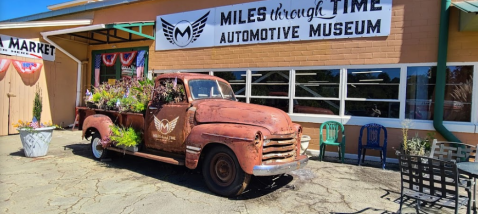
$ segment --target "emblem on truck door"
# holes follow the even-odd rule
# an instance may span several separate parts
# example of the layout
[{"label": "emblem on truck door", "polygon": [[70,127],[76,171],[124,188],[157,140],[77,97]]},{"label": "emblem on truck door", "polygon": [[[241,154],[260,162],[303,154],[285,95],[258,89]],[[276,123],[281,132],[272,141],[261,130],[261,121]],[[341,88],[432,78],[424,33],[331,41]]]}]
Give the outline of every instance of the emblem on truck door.
[{"label": "emblem on truck door", "polygon": [[157,130],[163,134],[166,135],[172,132],[174,129],[176,125],[179,118],[179,116],[172,120],[173,121],[168,121],[167,119],[159,120],[155,115],[154,117],[154,123]]}]

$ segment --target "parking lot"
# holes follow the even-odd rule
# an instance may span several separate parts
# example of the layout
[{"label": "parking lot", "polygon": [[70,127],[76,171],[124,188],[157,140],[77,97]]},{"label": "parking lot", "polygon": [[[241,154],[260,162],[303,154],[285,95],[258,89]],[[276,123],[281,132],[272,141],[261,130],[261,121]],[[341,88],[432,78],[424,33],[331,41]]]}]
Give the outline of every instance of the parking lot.
[{"label": "parking lot", "polygon": [[[340,164],[335,158],[328,158],[322,163],[313,157],[306,168],[278,178],[254,178],[246,192],[236,198],[224,198],[213,195],[207,188],[199,171],[190,170],[184,167],[171,165],[131,156],[114,155],[110,160],[99,162],[90,158],[89,141],[81,140],[81,131],[55,131],[48,155],[40,158],[24,158],[19,135],[0,137],[0,213],[373,213],[396,213],[399,207],[400,175],[396,165],[389,164],[387,170],[382,170],[377,163],[367,163],[363,166],[355,166],[355,160],[347,160],[346,164]],[[425,207],[423,210],[428,213],[452,213],[452,209],[429,209]],[[414,208],[406,208],[407,212],[415,212]]]}]

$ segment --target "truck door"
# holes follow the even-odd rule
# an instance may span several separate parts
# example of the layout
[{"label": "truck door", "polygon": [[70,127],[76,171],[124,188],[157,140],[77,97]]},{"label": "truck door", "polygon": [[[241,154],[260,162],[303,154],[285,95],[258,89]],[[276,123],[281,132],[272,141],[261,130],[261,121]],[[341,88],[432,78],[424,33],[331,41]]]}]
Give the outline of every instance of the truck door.
[{"label": "truck door", "polygon": [[[153,100],[146,111],[145,126],[145,144],[146,148],[175,153],[184,154],[186,149],[185,142],[188,133],[185,131],[185,126],[188,121],[187,114],[188,109],[190,106],[185,96],[182,101],[176,102],[166,102],[163,100],[155,101]],[[184,86],[180,80],[177,80],[178,87]],[[155,87],[159,87],[160,82],[165,80],[161,80],[157,82]],[[153,94],[153,97],[157,97],[157,94]]]}]

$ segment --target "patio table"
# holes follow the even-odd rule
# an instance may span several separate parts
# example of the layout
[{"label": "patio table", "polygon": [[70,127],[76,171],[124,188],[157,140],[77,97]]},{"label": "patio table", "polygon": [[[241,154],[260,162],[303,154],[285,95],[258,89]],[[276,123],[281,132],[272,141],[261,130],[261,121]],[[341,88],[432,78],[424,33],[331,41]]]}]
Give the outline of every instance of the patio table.
[{"label": "patio table", "polygon": [[[470,177],[470,182],[472,186],[477,187],[472,183],[476,182],[476,178],[478,178],[478,162],[459,162],[461,163],[457,163],[457,167],[460,173],[467,175]],[[473,209],[476,213],[476,188],[473,188],[473,194],[472,192],[473,202]]]}]

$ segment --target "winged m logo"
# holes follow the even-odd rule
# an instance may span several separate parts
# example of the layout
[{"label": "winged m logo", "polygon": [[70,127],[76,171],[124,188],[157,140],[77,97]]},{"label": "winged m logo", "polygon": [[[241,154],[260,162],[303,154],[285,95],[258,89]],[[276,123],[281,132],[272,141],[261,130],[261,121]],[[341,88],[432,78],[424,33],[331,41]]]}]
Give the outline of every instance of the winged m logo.
[{"label": "winged m logo", "polygon": [[189,21],[185,20],[178,22],[175,26],[162,18],[161,19],[163,31],[164,35],[169,42],[176,45],[180,47],[184,47],[196,41],[200,37],[204,30],[210,11],[207,12],[207,13],[197,20],[191,24]]},{"label": "winged m logo", "polygon": [[172,120],[173,121],[168,121],[167,119],[159,120],[155,115],[154,118],[154,123],[157,130],[161,133],[165,135],[166,135],[170,133],[175,129],[179,116]]}]

